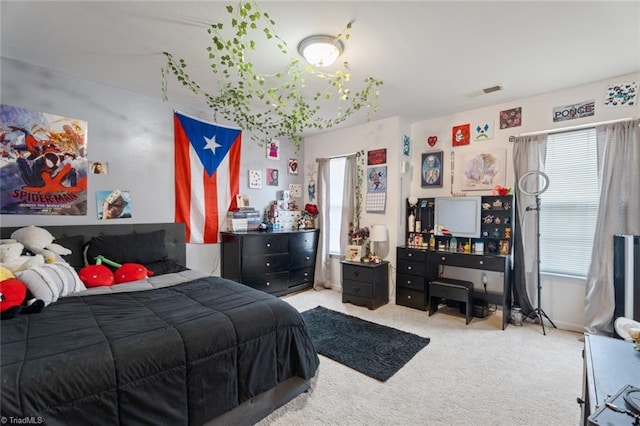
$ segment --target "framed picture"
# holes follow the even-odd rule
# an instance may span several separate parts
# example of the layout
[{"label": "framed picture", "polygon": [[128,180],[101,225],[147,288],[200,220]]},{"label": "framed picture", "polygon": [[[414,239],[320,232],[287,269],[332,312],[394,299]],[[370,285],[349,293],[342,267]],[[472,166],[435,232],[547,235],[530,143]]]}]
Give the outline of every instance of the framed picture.
[{"label": "framed picture", "polygon": [[503,129],[520,126],[522,122],[522,108],[518,107],[502,111],[499,113],[500,125],[500,129]]},{"label": "framed picture", "polygon": [[288,174],[293,175],[298,175],[298,160],[296,159],[291,158],[289,159],[288,160]]},{"label": "framed picture", "polygon": [[236,197],[236,203],[238,208],[243,208],[250,207],[250,200],[248,196],[246,195],[241,194],[237,194]]},{"label": "framed picture", "polygon": [[96,174],[108,174],[108,164],[109,163],[105,162],[92,161],[91,163],[90,161],[90,169],[91,173]]},{"label": "framed picture", "polygon": [[346,254],[345,256],[346,260],[354,262],[359,262],[361,258],[361,246],[357,245],[348,245],[347,247]]},{"label": "framed picture", "polygon": [[424,188],[441,188],[443,185],[443,151],[433,151],[433,152],[422,153],[421,172],[421,186]]},{"label": "framed picture", "polygon": [[279,149],[279,141],[275,139],[271,139],[267,142],[266,147],[266,155],[267,159],[275,160],[279,160],[280,156]]},{"label": "framed picture", "polygon": [[386,192],[387,186],[387,166],[381,166],[379,167],[369,167],[367,171],[367,192]]},{"label": "framed picture", "polygon": [[460,179],[462,191],[491,190],[497,185],[504,186],[506,181],[506,149],[495,149],[486,151],[466,152],[462,154],[460,163],[461,167],[460,171],[456,173]]}]

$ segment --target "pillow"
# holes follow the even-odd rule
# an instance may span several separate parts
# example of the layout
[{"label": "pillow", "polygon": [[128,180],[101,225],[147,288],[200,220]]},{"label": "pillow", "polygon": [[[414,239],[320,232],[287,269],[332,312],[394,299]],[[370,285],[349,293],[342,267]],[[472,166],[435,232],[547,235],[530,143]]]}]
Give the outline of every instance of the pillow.
[{"label": "pillow", "polygon": [[23,282],[36,299],[43,301],[46,306],[58,300],[59,297],[63,297],[86,289],[75,270],[67,263],[59,262],[31,268],[16,273],[16,278]]},{"label": "pillow", "polygon": [[144,265],[148,270],[153,272],[154,276],[172,273],[176,273],[184,271],[188,269],[184,266],[176,261],[171,259],[167,259],[151,263],[145,264]]},{"label": "pillow", "polygon": [[61,259],[62,259],[70,265],[77,271],[86,265],[84,263],[83,252],[84,238],[82,235],[67,237],[60,238],[55,240],[56,243],[72,251],[70,255],[60,255]]},{"label": "pillow", "polygon": [[137,263],[144,264],[151,263],[163,260],[168,257],[168,253],[164,243],[165,231],[161,230],[148,233],[136,233],[120,235],[105,235],[91,238],[86,247],[86,256],[85,260],[87,265],[95,263],[95,257],[101,255],[110,260],[117,263]]}]

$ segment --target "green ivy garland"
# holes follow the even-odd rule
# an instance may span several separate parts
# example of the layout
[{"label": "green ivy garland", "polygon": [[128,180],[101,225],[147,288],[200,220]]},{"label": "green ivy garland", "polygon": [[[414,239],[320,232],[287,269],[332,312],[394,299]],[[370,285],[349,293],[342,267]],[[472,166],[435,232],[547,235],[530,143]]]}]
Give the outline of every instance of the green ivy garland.
[{"label": "green ivy garland", "polygon": [[[231,18],[230,24],[233,34],[229,39],[223,35],[224,24],[220,22],[211,24],[208,28],[212,44],[206,48],[211,70],[218,84],[216,93],[209,92],[191,78],[186,71],[187,65],[184,59],[175,59],[170,52],[163,52],[167,61],[162,70],[162,80],[161,84],[163,99],[167,101],[167,80],[170,74],[181,84],[197,95],[203,96],[215,119],[219,116],[252,133],[254,139],[261,144],[268,139],[286,136],[299,149],[304,131],[312,129],[323,130],[335,126],[363,108],[367,110],[367,121],[378,111],[377,100],[379,96],[378,88],[383,82],[372,77],[365,78],[363,90],[353,91],[346,86],[351,77],[346,71],[346,61],[341,70],[331,73],[323,73],[308,65],[302,65],[297,55],[290,56],[290,48],[274,31],[275,22],[267,13],[260,10],[255,2],[240,1],[236,9],[229,5],[225,7]],[[261,73],[254,68],[254,64],[246,59],[246,54],[257,47],[259,37],[275,44],[280,53],[290,57],[290,64],[286,70],[272,74]],[[303,95],[307,77],[326,82],[326,88],[318,92],[310,99]],[[335,118],[323,118],[319,115],[321,102],[337,97],[338,106]],[[335,38],[349,40],[351,23]]]},{"label": "green ivy garland", "polygon": [[359,228],[361,213],[362,213],[363,197],[363,189],[365,182],[365,155],[364,150],[361,150],[356,153],[356,175],[355,202],[355,211],[354,226],[356,229]]}]

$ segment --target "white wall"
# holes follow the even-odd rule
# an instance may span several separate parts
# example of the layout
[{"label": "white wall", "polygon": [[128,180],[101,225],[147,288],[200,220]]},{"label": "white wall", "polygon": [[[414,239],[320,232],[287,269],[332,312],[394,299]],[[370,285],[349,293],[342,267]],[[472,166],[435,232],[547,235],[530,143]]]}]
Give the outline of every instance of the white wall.
[{"label": "white wall", "polygon": [[[109,175],[88,175],[88,210],[86,216],[8,215],[0,215],[1,226],[93,224],[98,223],[95,196],[96,190],[111,190],[117,188],[131,191],[132,219],[117,219],[119,223],[127,222],[138,223],[174,222],[173,109],[212,122],[208,111],[199,111],[164,102],[160,98],[160,77],[158,73],[158,98],[149,97],[6,58],[1,58],[1,102],[5,104],[88,121],[87,157],[92,161],[104,161],[109,163]],[[296,153],[293,144],[281,139],[280,161],[266,160],[266,148],[258,146],[245,131],[243,138],[240,188],[250,197],[251,205],[262,211],[276,195],[277,190],[288,189],[289,183],[302,183],[304,172],[303,152]],[[216,273],[220,272],[219,244],[188,244],[187,249],[187,263],[190,268]],[[263,176],[263,189],[248,189],[248,169],[262,170]],[[279,186],[266,186],[266,168],[279,168]],[[300,158],[300,175],[287,175],[287,158]]]},{"label": "white wall", "polygon": [[[407,175],[400,174],[400,165],[403,158],[402,151],[402,136],[408,133],[409,126],[399,118],[393,117],[343,129],[327,132],[323,134],[306,138],[305,143],[305,153],[306,169],[310,171],[314,167],[315,159],[348,154],[364,149],[366,157],[367,151],[383,148],[387,149],[387,165],[388,183],[385,213],[367,213],[364,205],[359,225],[370,227],[374,224],[386,224],[389,230],[389,241],[385,243],[378,243],[377,250],[382,257],[391,262],[390,275],[391,300],[395,300],[395,286],[392,282],[395,280],[396,248],[404,240],[401,231],[404,214],[404,200],[408,191],[408,182]],[[339,262],[332,262],[332,269],[333,283],[339,282],[340,278]],[[363,190],[363,204],[366,196],[366,186]],[[305,186],[310,178],[307,173],[305,177]],[[367,167],[365,159],[365,173]]]},{"label": "white wall", "polygon": [[[603,106],[607,86],[612,83],[620,83],[640,80],[640,73],[636,73],[533,97],[420,122],[412,123],[411,136],[418,148],[414,149],[411,161],[412,167],[411,194],[420,197],[434,197],[460,192],[460,178],[455,175],[453,188],[450,181],[451,161],[451,153],[455,151],[455,160],[459,163],[460,154],[481,149],[507,149],[507,187],[515,187],[512,159],[513,144],[508,141],[508,137],[530,132],[544,131],[609,120],[640,116],[640,106],[615,108]],[[558,327],[583,332],[584,280],[566,277],[543,275],[541,306]],[[445,177],[442,189],[421,188],[420,173],[421,153],[436,149],[444,151]],[[485,121],[493,122],[496,127],[493,140],[477,142],[472,141],[470,145],[452,148],[451,141],[451,130],[453,126],[471,122],[472,126]],[[554,107],[572,104],[595,99],[595,116],[553,123],[552,112]],[[497,128],[499,124],[499,112],[516,107],[522,107],[522,126],[501,130]],[[480,283],[481,272],[460,269],[455,270],[451,276]],[[500,291],[502,278],[496,273],[489,273],[488,291]],[[426,144],[427,136],[437,135],[439,141],[433,149]],[[490,192],[474,192],[470,194],[484,195]],[[459,164],[455,164],[455,170],[459,170]]]}]

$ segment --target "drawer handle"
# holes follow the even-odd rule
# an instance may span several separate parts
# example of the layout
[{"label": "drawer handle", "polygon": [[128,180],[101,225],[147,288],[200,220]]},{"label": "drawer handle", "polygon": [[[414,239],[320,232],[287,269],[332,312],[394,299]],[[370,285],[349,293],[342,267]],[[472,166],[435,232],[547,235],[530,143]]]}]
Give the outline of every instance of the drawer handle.
[{"label": "drawer handle", "polygon": [[308,273],[305,272],[304,275],[304,277],[308,277]]},{"label": "drawer handle", "polygon": [[271,245],[272,244],[268,243],[267,242],[266,247],[271,247]]},{"label": "drawer handle", "polygon": [[481,260],[480,259],[479,264],[483,265],[481,264],[484,264],[484,262],[485,261]]},{"label": "drawer handle", "polygon": [[409,295],[408,294],[407,299],[411,299],[412,297],[413,296]]},{"label": "drawer handle", "polygon": [[446,257],[442,256],[444,257],[441,257],[441,260],[444,261],[446,260]]},{"label": "drawer handle", "polygon": [[407,270],[412,270],[412,266],[407,266]]},{"label": "drawer handle", "polygon": [[308,256],[306,256],[306,260],[310,260],[310,257]]},{"label": "drawer handle", "polygon": [[408,255],[408,257],[412,257],[412,253],[408,253],[407,257]]},{"label": "drawer handle", "polygon": [[408,285],[412,284],[412,281],[411,280],[407,280],[407,284],[410,284]]},{"label": "drawer handle", "polygon": [[266,285],[269,286],[270,286],[270,282],[266,282]]}]

